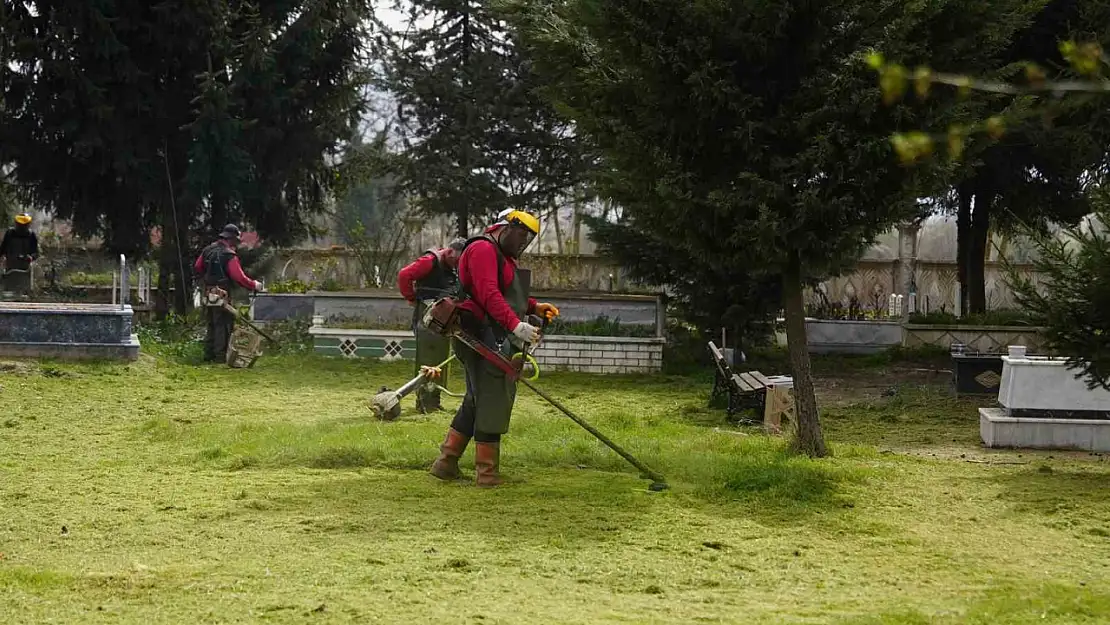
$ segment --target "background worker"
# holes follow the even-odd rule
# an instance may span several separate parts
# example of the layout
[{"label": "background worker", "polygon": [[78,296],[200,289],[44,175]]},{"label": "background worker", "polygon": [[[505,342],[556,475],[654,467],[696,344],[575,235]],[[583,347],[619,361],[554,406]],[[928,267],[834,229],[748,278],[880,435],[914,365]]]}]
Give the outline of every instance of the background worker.
[{"label": "background worker", "polygon": [[241,232],[235,224],[228,224],[220,232],[218,240],[204,248],[194,263],[194,270],[203,280],[203,303],[206,309],[207,329],[204,350],[204,361],[226,361],[227,351],[234,325],[235,318],[233,314],[222,307],[223,301],[232,306],[231,287],[232,281],[248,291],[263,291],[262,283],[249,277],[243,272],[236,250],[241,241]]},{"label": "background worker", "polygon": [[30,214],[23,212],[15,216],[13,226],[6,231],[0,244],[0,259],[4,261],[5,268],[3,290],[12,292],[18,295],[25,295],[29,293],[31,282],[31,263],[37,259],[38,253],[37,235],[30,227],[32,218]]},{"label": "background worker", "polygon": [[[422,366],[434,367],[448,358],[450,351],[450,339],[424,328],[422,321],[429,300],[433,301],[443,297],[456,295],[458,285],[457,270],[459,258],[466,243],[465,239],[460,238],[451,242],[447,247],[427,251],[411,263],[401,269],[398,275],[398,288],[410,306],[414,307],[412,326],[416,341],[415,375],[419,374]],[[441,395],[439,389],[426,384],[420,388],[416,395],[417,408],[422,414],[441,409]],[[439,384],[447,386],[446,374],[442,372]]]},{"label": "background worker", "polygon": [[[517,267],[518,260],[540,231],[538,218],[522,211],[508,210],[499,214],[499,220],[480,236],[469,240],[460,258],[458,269],[461,289],[460,320],[463,331],[497,351],[510,356],[526,344],[539,342],[540,329],[520,319],[528,314],[536,314],[549,320],[558,315],[558,311],[552,304],[540,303],[529,297],[530,273]],[[502,483],[499,470],[501,436],[507,431],[516,395],[516,383],[495,366],[473,350],[456,340],[453,347],[466,372],[466,393],[430,472],[439,479],[450,480],[459,478],[458,460],[472,437],[475,441],[476,482],[478,486],[496,486]]]}]

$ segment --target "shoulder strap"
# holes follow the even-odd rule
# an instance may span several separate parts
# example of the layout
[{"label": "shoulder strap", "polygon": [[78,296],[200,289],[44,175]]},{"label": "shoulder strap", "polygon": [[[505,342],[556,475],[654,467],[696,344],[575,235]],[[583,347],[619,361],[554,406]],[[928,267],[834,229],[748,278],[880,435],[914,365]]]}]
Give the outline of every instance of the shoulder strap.
[{"label": "shoulder strap", "polygon": [[433,264],[433,271],[439,269],[440,261],[438,254],[433,250],[429,249],[424,252],[421,256],[431,256]]},{"label": "shoulder strap", "polygon": [[499,290],[503,294],[505,289],[503,269],[506,261],[504,255],[497,242],[487,234],[483,234],[467,239],[463,249],[464,251],[473,243],[483,240],[490,242],[495,251],[497,262],[497,274]]}]

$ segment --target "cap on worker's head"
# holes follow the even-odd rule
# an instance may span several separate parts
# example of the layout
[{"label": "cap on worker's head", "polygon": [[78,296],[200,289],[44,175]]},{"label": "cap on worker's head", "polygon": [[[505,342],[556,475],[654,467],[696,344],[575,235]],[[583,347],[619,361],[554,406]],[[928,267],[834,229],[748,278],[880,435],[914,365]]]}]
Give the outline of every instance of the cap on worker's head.
[{"label": "cap on worker's head", "polygon": [[498,221],[493,225],[497,226],[514,225],[522,227],[532,233],[538,235],[540,230],[540,224],[538,219],[534,216],[526,212],[514,209],[507,209],[498,214]]},{"label": "cap on worker's head", "polygon": [[15,223],[22,225],[27,225],[32,222],[32,218],[30,214],[25,212],[18,214],[15,218]]},{"label": "cap on worker's head", "polygon": [[226,224],[219,235],[220,239],[233,239],[237,240],[241,238],[241,232],[237,225],[233,224]]}]

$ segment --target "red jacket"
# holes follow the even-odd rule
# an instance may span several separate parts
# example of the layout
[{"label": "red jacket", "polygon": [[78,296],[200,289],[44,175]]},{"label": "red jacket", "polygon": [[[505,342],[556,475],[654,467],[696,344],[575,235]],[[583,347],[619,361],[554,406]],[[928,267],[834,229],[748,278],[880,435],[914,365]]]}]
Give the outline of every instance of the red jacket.
[{"label": "red jacket", "polygon": [[[500,292],[497,274],[497,255],[492,242],[481,240],[473,243],[465,249],[459,261],[458,272],[460,283],[472,297],[460,305],[480,319],[484,319],[487,315],[508,332],[512,332],[520,321]],[[514,278],[517,264],[515,260],[506,256],[502,269],[503,283],[508,284]],[[529,297],[526,312],[530,314],[535,312],[536,300]],[[486,230],[491,233],[495,228]]]},{"label": "red jacket", "polygon": [[429,275],[435,266],[434,260],[431,254],[424,254],[414,261],[400,270],[398,277],[398,288],[405,299],[410,303],[416,300],[415,282],[424,278]]},{"label": "red jacket", "polygon": [[[256,281],[252,280],[246,276],[242,269],[238,256],[233,256],[228,264],[228,277],[245,289],[253,291],[256,287]],[[197,275],[204,274],[204,264],[203,255],[198,256],[194,264],[194,270]]]}]

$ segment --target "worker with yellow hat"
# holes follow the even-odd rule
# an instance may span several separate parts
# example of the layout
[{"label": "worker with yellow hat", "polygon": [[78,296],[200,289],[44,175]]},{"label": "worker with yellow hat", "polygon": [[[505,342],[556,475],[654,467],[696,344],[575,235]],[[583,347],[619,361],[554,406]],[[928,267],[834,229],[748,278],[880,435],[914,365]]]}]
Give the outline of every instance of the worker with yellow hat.
[{"label": "worker with yellow hat", "polygon": [[[510,357],[526,344],[537,343],[540,337],[540,329],[521,319],[534,314],[549,320],[559,315],[557,308],[529,297],[530,273],[517,267],[518,260],[540,232],[539,219],[523,211],[509,209],[499,214],[496,222],[481,235],[468,240],[459,259],[458,272],[462,296],[460,325],[467,334]],[[465,344],[455,340],[453,349],[466,370],[466,393],[430,472],[439,479],[452,480],[460,477],[458,461],[472,437],[475,442],[476,482],[478,486],[496,486],[502,483],[499,470],[501,436],[507,432],[516,394],[516,384],[499,369]]]},{"label": "worker with yellow hat", "polygon": [[32,218],[30,214],[23,212],[15,216],[13,226],[6,231],[0,245],[0,257],[5,265],[3,289],[20,295],[28,295],[31,287],[31,263],[38,257],[38,245],[36,233],[30,229]]}]

